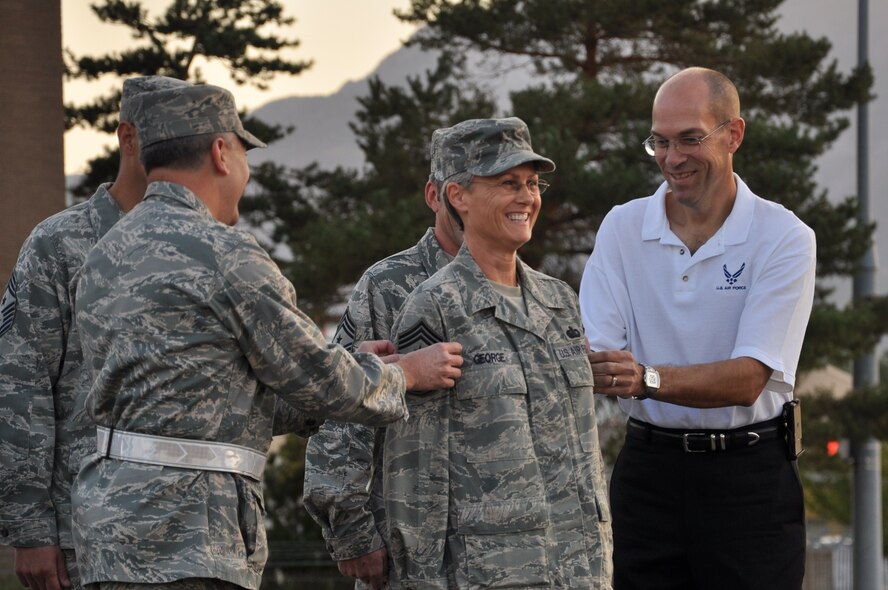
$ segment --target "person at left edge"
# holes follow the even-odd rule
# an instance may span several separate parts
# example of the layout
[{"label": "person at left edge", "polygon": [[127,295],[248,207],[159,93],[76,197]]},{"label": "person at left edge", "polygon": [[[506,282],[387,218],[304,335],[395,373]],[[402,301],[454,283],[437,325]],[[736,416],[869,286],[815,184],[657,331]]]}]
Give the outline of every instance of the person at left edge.
[{"label": "person at left edge", "polygon": [[140,159],[132,99],[142,93],[188,85],[184,81],[161,76],[140,76],[123,81],[117,137],[120,150],[120,164],[115,182],[102,184],[90,199],[56,214],[38,224],[24,244],[0,305],[0,488],[0,543],[15,547],[15,569],[21,583],[27,587],[50,590],[80,587],[71,533],[70,488],[82,457],[94,448],[95,428],[84,412],[78,386],[82,359],[79,335],[71,319],[77,275],[88,251],[120,218],[140,201],[148,184]]},{"label": "person at left edge", "polygon": [[[86,259],[78,287],[75,320],[83,336],[85,364],[93,380],[85,405],[97,424],[97,452],[83,462],[73,488],[74,536],[83,582],[99,588],[134,588],[146,582],[166,588],[258,588],[267,554],[261,484],[277,397],[306,415],[381,424],[406,417],[405,389],[428,390],[454,383],[461,360],[459,344],[445,343],[428,355],[402,354],[386,365],[376,356],[327,345],[319,329],[297,309],[294,289],[251,235],[232,227],[238,219],[238,204],[250,176],[246,150],[265,145],[242,127],[231,92],[215,86],[203,85],[154,93],[136,105],[147,124],[138,128],[143,161],[150,183],[143,201],[99,242]],[[392,353],[392,346],[375,343],[370,351]]]}]

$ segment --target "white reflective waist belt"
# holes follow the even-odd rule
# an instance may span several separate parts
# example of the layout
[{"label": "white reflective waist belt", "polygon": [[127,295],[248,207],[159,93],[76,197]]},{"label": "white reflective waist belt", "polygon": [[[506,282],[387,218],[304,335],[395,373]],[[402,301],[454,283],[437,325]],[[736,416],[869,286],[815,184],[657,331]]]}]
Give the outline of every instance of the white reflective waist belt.
[{"label": "white reflective waist belt", "polygon": [[228,443],[210,442],[159,436],[108,429],[107,427],[97,426],[97,451],[103,457],[164,466],[235,473],[261,480],[266,460],[266,455],[245,447]]}]

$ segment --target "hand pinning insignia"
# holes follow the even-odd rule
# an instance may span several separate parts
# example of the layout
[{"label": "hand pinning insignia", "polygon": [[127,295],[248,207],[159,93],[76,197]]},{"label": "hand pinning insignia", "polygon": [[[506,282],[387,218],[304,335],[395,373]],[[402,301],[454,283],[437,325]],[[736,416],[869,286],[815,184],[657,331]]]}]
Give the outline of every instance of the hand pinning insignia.
[{"label": "hand pinning insignia", "polygon": [[355,349],[354,341],[356,330],[354,322],[350,314],[348,308],[337,327],[336,333],[334,338],[334,342],[343,346],[348,352],[353,353]]},{"label": "hand pinning insignia", "polygon": [[418,343],[428,346],[445,341],[437,334],[421,319],[415,325],[408,329],[401,332],[398,336],[398,350],[405,350]]},{"label": "hand pinning insignia", "polygon": [[581,336],[581,332],[572,326],[567,329],[566,335],[570,338],[577,338]]},{"label": "hand pinning insignia", "polygon": [[17,304],[17,283],[13,274],[9,280],[6,290],[0,303],[0,336],[2,336],[12,327],[15,316]]}]

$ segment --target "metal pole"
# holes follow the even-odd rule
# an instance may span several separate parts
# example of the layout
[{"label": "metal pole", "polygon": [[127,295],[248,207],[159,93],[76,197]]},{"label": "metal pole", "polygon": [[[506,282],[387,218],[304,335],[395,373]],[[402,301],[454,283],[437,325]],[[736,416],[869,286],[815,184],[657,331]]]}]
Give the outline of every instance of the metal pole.
[{"label": "metal pole", "polygon": [[[853,546],[854,590],[882,590],[882,522],[881,499],[881,454],[879,441],[871,437],[853,443],[852,448],[854,467],[854,542]],[[861,224],[870,224],[868,164],[868,102],[860,102],[857,108],[857,190],[859,202],[859,220]],[[854,277],[854,300],[864,298],[876,292],[877,261],[874,242],[863,258],[861,271]],[[874,350],[854,361],[854,388],[876,385],[879,381],[878,361]],[[868,64],[868,0],[858,0],[858,64],[862,66]]]},{"label": "metal pole", "polygon": [[881,501],[880,442],[873,438],[854,443],[852,447],[854,456],[854,540],[853,544],[854,590],[882,590],[882,550]]}]

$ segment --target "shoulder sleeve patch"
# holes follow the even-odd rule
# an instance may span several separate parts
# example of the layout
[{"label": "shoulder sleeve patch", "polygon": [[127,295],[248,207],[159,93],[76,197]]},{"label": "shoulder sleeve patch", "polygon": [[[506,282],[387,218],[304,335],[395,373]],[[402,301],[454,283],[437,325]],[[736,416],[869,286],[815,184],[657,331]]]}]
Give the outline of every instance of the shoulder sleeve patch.
[{"label": "shoulder sleeve patch", "polygon": [[399,350],[405,350],[411,348],[416,344],[420,343],[424,346],[430,346],[437,343],[443,342],[443,338],[427,325],[424,320],[420,320],[415,324],[409,328],[398,333],[398,346]]},{"label": "shoulder sleeve patch", "polygon": [[355,349],[355,345],[354,341],[356,332],[356,328],[352,317],[348,308],[338,324],[332,343],[342,345],[348,352],[353,353]]},{"label": "shoulder sleeve patch", "polygon": [[17,306],[17,286],[14,273],[10,278],[7,287],[0,304],[0,338],[12,327],[16,312]]}]

